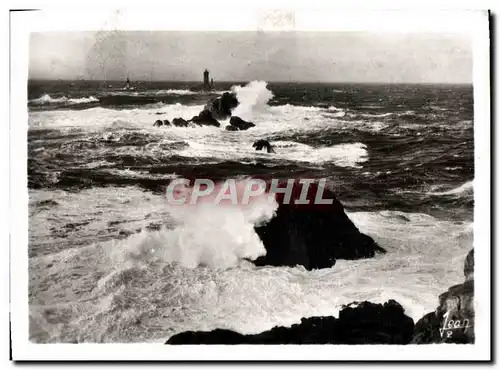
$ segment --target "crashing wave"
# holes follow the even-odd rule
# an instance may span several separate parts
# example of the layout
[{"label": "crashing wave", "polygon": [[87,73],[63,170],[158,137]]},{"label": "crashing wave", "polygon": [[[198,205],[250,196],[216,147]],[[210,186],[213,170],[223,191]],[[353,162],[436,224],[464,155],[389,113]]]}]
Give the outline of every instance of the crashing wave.
[{"label": "crashing wave", "polygon": [[445,191],[437,192],[433,192],[427,193],[430,195],[459,195],[465,193],[469,193],[473,191],[473,181],[471,180],[455,188]]},{"label": "crashing wave", "polygon": [[263,81],[252,81],[244,86],[233,86],[231,89],[236,96],[240,104],[233,110],[232,115],[237,116],[246,120],[253,120],[254,114],[268,110],[268,106],[267,103],[275,96],[271,91],[267,89],[267,82]]},{"label": "crashing wave", "polygon": [[99,101],[100,100],[93,96],[78,98],[69,98],[65,96],[57,98],[52,98],[49,94],[45,94],[40,97],[35,99],[29,100],[29,103],[33,105],[39,105],[62,104],[74,105],[79,104],[85,104]]},{"label": "crashing wave", "polygon": [[254,225],[258,225],[271,219],[278,206],[276,202],[269,202],[264,196],[247,205],[225,205],[199,204],[183,206],[169,205],[169,212],[179,226],[173,230],[163,229],[154,232],[146,231],[132,235],[111,250],[111,258],[120,266],[147,262],[160,261],[169,263],[176,262],[187,268],[195,268],[201,265],[210,267],[223,269],[235,266],[243,259],[255,259],[260,256],[265,255],[266,251],[261,241],[254,230]]}]

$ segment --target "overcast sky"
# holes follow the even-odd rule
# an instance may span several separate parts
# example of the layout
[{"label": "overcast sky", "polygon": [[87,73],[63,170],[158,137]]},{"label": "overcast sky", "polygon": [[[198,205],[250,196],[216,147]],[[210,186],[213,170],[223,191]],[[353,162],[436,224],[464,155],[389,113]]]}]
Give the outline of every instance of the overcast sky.
[{"label": "overcast sky", "polygon": [[107,32],[56,32],[31,34],[29,78],[56,79],[93,79],[122,80],[129,76],[131,80],[172,80],[201,81],[203,69],[208,68],[215,81],[247,81],[252,80],[281,81],[430,83],[472,83],[472,55],[469,41],[463,36],[455,34],[397,34],[357,32],[185,32],[160,31],[143,32],[129,31]]}]

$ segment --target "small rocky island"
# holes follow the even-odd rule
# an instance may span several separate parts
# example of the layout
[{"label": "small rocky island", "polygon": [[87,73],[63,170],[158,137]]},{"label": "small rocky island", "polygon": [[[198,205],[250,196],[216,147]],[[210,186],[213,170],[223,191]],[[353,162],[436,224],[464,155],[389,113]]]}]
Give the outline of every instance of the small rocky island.
[{"label": "small rocky island", "polygon": [[[235,93],[225,92],[219,97],[210,100],[199,114],[186,121],[182,118],[174,118],[171,123],[168,119],[162,120],[156,120],[152,126],[159,127],[169,126],[182,127],[210,126],[221,127],[220,120],[226,120],[230,118],[229,124],[224,128],[228,131],[240,131],[255,127],[255,123],[246,121],[241,118],[236,116],[232,116],[232,110],[238,106],[239,102]],[[209,74],[208,70],[204,70],[204,80],[203,91],[209,91],[213,90],[213,79],[209,82]]]}]

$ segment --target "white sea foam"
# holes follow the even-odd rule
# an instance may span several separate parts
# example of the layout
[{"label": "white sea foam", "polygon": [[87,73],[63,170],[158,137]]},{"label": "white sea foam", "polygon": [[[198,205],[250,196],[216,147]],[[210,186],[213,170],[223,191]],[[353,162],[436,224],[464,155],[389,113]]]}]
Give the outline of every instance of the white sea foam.
[{"label": "white sea foam", "polygon": [[100,100],[93,96],[78,98],[69,98],[65,96],[58,98],[52,98],[49,94],[45,94],[40,97],[35,99],[30,100],[29,103],[36,105],[64,104],[72,105],[90,103],[99,101]]},{"label": "white sea foam", "polygon": [[118,246],[112,249],[112,258],[119,267],[130,262],[145,261],[179,262],[184,267],[195,268],[201,265],[213,268],[226,268],[236,266],[241,259],[248,258],[253,260],[266,253],[265,248],[254,230],[254,225],[269,220],[273,215],[277,207],[276,202],[270,203],[266,201],[239,206],[233,205],[219,206],[211,204],[201,204],[181,206],[170,206],[170,213],[179,225],[175,230],[162,230],[155,232],[143,232],[130,237]]},{"label": "white sea foam", "polygon": [[365,144],[359,143],[340,144],[327,147],[314,148],[308,145],[287,141],[270,142],[275,148],[277,156],[285,159],[303,162],[322,164],[331,162],[338,166],[345,167],[361,167],[360,164],[368,160],[368,155]]},{"label": "white sea foam", "polygon": [[340,144],[329,147],[323,147],[315,148],[308,145],[289,141],[282,141],[270,142],[275,149],[275,153],[270,154],[265,151],[255,151],[250,140],[248,143],[234,142],[235,143],[226,142],[223,147],[217,143],[201,143],[193,141],[188,141],[188,147],[177,152],[177,154],[188,157],[209,158],[217,158],[223,160],[243,160],[253,158],[257,159],[262,158],[273,158],[299,162],[323,165],[329,163],[342,167],[351,167],[358,168],[362,166],[362,163],[368,161],[368,155],[365,144],[359,143]]},{"label": "white sea foam", "polygon": [[469,181],[457,187],[449,190],[441,191],[434,191],[427,193],[430,195],[460,195],[460,194],[473,192],[474,187],[473,182],[474,181]]},{"label": "white sea foam", "polygon": [[[245,333],[257,333],[278,325],[287,326],[299,322],[301,317],[337,315],[343,304],[365,300],[379,303],[395,298],[415,321],[438,305],[437,297],[450,286],[463,281],[463,258],[472,246],[472,232],[470,225],[439,220],[427,215],[389,211],[348,213],[360,230],[370,235],[389,252],[385,255],[358,261],[338,261],[333,268],[307,271],[302,267],[256,267],[240,258],[262,255],[262,247],[251,226],[260,217],[268,218],[274,209],[267,204],[252,209],[199,209],[199,213],[180,208],[177,214],[168,216],[176,220],[177,228],[172,230],[144,231],[124,239],[97,243],[30,259],[30,323],[30,338],[35,341],[162,342],[175,333],[186,330],[207,330],[225,328]],[[148,195],[128,187],[118,197],[115,190],[97,189],[76,193],[30,191],[30,201],[45,199],[48,195],[57,204],[36,213],[34,203],[30,207],[40,220],[50,218],[54,228],[60,229],[66,219],[73,223],[81,222],[107,200],[115,211],[95,216],[111,221],[122,216],[125,227],[136,227],[141,212],[159,214],[150,207],[164,205],[164,196]],[[65,243],[74,243],[86,233],[77,230],[77,235],[68,233]],[[131,196],[133,204],[119,205]],[[32,227],[49,228],[35,221]],[[87,211],[78,210],[76,204],[82,205]]]},{"label": "white sea foam", "polygon": [[367,118],[383,118],[392,116],[395,113],[389,112],[387,113],[376,114],[364,113],[358,114],[359,116]]},{"label": "white sea foam", "polygon": [[195,95],[198,93],[197,92],[189,90],[183,89],[169,89],[165,90],[159,90],[155,91],[155,94],[158,95],[166,94],[177,95]]},{"label": "white sea foam", "polygon": [[268,107],[267,102],[273,98],[273,93],[267,89],[267,82],[263,81],[253,81],[244,86],[233,86],[232,91],[236,94],[239,104],[233,111],[232,114],[246,120],[251,120],[260,113],[266,111]]}]

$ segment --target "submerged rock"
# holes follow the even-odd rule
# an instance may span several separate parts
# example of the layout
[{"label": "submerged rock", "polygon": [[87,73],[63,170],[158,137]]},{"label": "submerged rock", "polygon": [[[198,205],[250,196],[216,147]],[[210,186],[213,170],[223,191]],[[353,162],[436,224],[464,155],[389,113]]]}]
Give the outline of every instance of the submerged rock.
[{"label": "submerged rock", "polygon": [[472,248],[466,257],[464,267],[465,282],[451,287],[444,293],[439,296],[439,304],[435,311],[427,314],[418,321],[415,328],[415,332],[411,342],[413,344],[450,343],[475,343],[474,326],[474,320],[475,316],[474,307],[474,252]]},{"label": "submerged rock", "polygon": [[238,131],[240,130],[236,127],[231,125],[228,125],[224,128],[228,131]]},{"label": "submerged rock", "polygon": [[197,332],[189,331],[174,335],[165,344],[406,344],[410,341],[414,327],[413,320],[405,314],[400,304],[392,299],[382,305],[368,302],[356,303],[344,307],[340,312],[338,319],[332,316],[320,317],[302,318],[300,324],[295,324],[290,327],[275,327],[268,331],[253,335],[243,335],[230,330],[218,329],[208,332]]},{"label": "submerged rock", "polygon": [[267,152],[270,153],[275,153],[275,152],[271,144],[266,140],[262,139],[253,143],[252,147],[253,147],[258,151],[263,150],[261,149],[266,148]]},{"label": "submerged rock", "polygon": [[230,125],[234,126],[235,127],[239,130],[247,130],[252,127],[255,127],[255,124],[251,122],[246,121],[236,116],[232,116],[230,120]]},{"label": "submerged rock", "polygon": [[[267,251],[266,255],[261,257],[253,262],[257,265],[290,266],[302,265],[308,270],[333,267],[338,259],[345,259],[349,260],[374,257],[376,253],[385,253],[384,249],[379,246],[372,238],[360,232],[354,224],[345,213],[342,205],[330,190],[324,187],[321,199],[331,199],[333,204],[317,204],[316,198],[321,190],[318,183],[312,183],[307,190],[307,198],[310,204],[295,204],[301,194],[303,185],[295,181],[292,189],[290,201],[285,205],[283,193],[276,193],[276,199],[279,205],[276,215],[266,224],[255,228]],[[285,188],[287,183],[281,183],[278,187]]]}]

